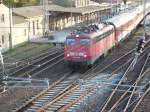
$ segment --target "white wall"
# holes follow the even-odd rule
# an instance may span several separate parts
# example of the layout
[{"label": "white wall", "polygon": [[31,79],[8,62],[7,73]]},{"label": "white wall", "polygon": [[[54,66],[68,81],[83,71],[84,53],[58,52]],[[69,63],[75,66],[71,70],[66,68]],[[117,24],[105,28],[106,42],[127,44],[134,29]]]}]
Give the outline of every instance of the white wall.
[{"label": "white wall", "polygon": [[[38,37],[43,34],[43,17],[41,16],[39,17],[37,17],[31,18],[27,20],[29,25],[29,21],[30,22],[30,26],[29,35],[30,39],[33,38]],[[38,22],[38,29],[37,26],[37,20]],[[33,21],[34,23],[34,29],[33,26]],[[35,32],[35,33],[34,34],[34,32]]]},{"label": "white wall", "polygon": [[[12,45],[15,46],[22,43],[26,42],[33,38],[36,38],[41,37],[42,33],[43,35],[43,22],[42,24],[43,20],[43,17],[34,17],[36,18],[31,18],[26,20],[27,22],[22,23],[13,25],[12,32]],[[37,25],[37,19],[38,21],[38,28]],[[34,29],[33,26],[33,21],[34,23]],[[30,29],[29,26],[29,24],[30,25]],[[29,23],[30,21],[30,24]]]},{"label": "white wall", "polygon": [[[13,47],[24,42],[29,41],[29,39],[39,37],[43,34],[43,16],[36,17],[27,19],[27,22],[20,23],[18,24],[12,24],[12,11],[11,9],[9,14],[9,8],[8,9],[5,5],[1,4],[0,5],[0,44],[2,45],[3,51],[5,51],[9,49],[11,44],[12,46]],[[12,30],[11,28],[12,34],[11,39],[9,38],[10,30],[10,22],[9,15],[10,13],[11,15],[11,22]],[[4,21],[1,20],[4,13]],[[38,29],[37,26],[37,19],[38,21]],[[33,21],[34,23],[34,31],[33,28]],[[29,29],[29,22],[30,24],[30,32]],[[2,38],[2,37],[4,37],[3,41]],[[26,35],[25,33],[26,30]],[[35,34],[34,32],[35,30]],[[10,41],[11,40],[13,41]]]},{"label": "white wall", "polygon": [[13,25],[12,32],[12,43],[13,47],[17,45],[28,41],[28,23],[26,22],[22,23]]},{"label": "white wall", "polygon": [[[3,50],[7,50],[9,47],[9,40],[10,26],[9,13],[9,9],[5,6],[2,4],[0,4],[0,44],[2,45]],[[2,19],[2,15],[4,14],[4,21],[1,20]],[[2,40],[2,36],[4,36],[4,39],[2,43]],[[12,20],[12,16],[11,17],[11,22]],[[13,14],[11,13],[10,11],[11,15]]]}]

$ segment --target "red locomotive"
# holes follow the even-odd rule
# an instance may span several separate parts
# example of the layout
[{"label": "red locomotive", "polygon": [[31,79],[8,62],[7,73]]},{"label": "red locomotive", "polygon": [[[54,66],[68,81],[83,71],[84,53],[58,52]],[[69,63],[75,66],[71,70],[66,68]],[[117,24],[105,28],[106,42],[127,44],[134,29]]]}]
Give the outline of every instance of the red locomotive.
[{"label": "red locomotive", "polygon": [[66,37],[65,47],[64,54],[64,59],[70,64],[92,65],[99,57],[106,53],[107,53],[107,51],[117,44],[122,40],[126,38],[131,32],[131,31],[135,29],[137,25],[141,22],[144,17],[143,14],[143,8],[140,6],[135,9],[137,10],[132,10],[132,14],[131,11],[120,14],[112,18],[107,20],[105,23],[97,24],[92,24],[85,27],[81,27],[76,30]]}]

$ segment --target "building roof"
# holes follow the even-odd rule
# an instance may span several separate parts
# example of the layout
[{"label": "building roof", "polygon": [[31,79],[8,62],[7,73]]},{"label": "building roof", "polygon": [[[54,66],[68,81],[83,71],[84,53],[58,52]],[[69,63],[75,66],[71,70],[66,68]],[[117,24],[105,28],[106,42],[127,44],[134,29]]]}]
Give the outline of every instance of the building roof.
[{"label": "building roof", "polygon": [[43,15],[43,13],[42,6],[30,6],[26,7],[14,8],[13,8],[12,12],[13,10],[13,14],[14,13],[21,16],[28,18],[38,17]]},{"label": "building roof", "polygon": [[13,24],[18,24],[22,23],[27,22],[24,17],[14,15],[13,14],[12,19]]},{"label": "building roof", "polygon": [[93,12],[102,10],[108,8],[108,6],[98,5],[90,5],[83,7],[76,7],[78,8],[72,7],[65,7],[54,4],[50,4],[48,7],[49,12],[50,11],[59,12],[67,12],[78,13],[83,14],[92,13]]},{"label": "building roof", "polygon": [[[48,5],[48,9],[49,11],[60,12],[66,12],[70,13],[68,12],[83,14],[89,13],[105,9],[106,8],[108,8],[108,6],[96,3],[97,2],[93,2],[91,1],[90,5],[83,7],[67,7],[54,4],[50,4]],[[29,6],[27,7],[13,8],[13,13],[14,13],[21,16],[28,18],[30,18],[42,16],[44,11],[43,12],[43,7],[41,6]]]}]

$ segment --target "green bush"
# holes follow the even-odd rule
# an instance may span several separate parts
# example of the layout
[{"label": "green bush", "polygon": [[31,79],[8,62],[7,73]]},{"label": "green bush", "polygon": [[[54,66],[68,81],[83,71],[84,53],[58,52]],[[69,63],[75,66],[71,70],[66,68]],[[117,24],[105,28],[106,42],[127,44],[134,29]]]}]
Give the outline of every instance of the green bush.
[{"label": "green bush", "polygon": [[25,6],[38,5],[40,1],[41,0],[4,0],[4,4],[8,5],[6,6],[15,7],[20,7]]}]

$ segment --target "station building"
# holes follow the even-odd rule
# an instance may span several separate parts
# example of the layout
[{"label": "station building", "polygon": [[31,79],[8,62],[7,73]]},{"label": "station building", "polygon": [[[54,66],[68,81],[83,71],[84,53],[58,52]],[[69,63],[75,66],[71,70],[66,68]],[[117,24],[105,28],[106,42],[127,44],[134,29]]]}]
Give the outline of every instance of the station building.
[{"label": "station building", "polygon": [[8,17],[12,17],[11,14],[10,12],[9,14],[9,10],[6,6],[5,8],[5,4],[4,6],[1,2],[0,5],[0,44],[1,44],[3,48],[8,49],[10,47],[11,47],[10,31],[12,29],[8,28],[10,27],[10,21],[8,20],[10,20],[13,19]]},{"label": "station building", "polygon": [[0,45],[2,46],[2,50],[5,51],[6,51],[9,49],[21,44],[30,40],[30,38],[37,38],[42,36],[43,32],[42,28],[43,26],[43,9],[41,12],[39,9],[34,11],[34,14],[33,12],[34,8],[33,10],[29,10],[28,7],[14,8],[9,8],[5,6],[1,1],[0,4]]},{"label": "station building", "polygon": [[[4,3],[0,2],[0,44],[1,44],[4,51],[5,51],[27,41],[28,41],[32,38],[36,38],[41,37],[45,33],[43,24],[44,20],[44,10],[42,5],[38,6],[32,6],[16,8],[12,8],[10,9],[3,4]],[[49,3],[48,7],[49,19],[48,27],[49,25],[49,31],[51,32],[55,31],[62,30],[65,28],[71,27],[77,25],[86,24],[94,22],[98,22],[106,19],[109,18],[110,14],[110,8],[108,5],[104,5],[88,0],[72,0],[72,2],[69,2],[71,0],[68,0],[68,2],[65,1],[67,0],[53,0]]]},{"label": "station building", "polygon": [[104,5],[88,0],[74,0],[71,2],[69,2],[71,0],[67,0],[69,1],[67,2],[61,2],[65,0],[52,0],[55,2],[50,3],[48,7],[49,13],[52,15],[50,16],[49,17],[49,24],[50,31],[61,30],[67,27],[69,27],[73,25],[88,24],[88,23],[97,22],[106,19],[110,14],[110,7],[108,5]]}]

